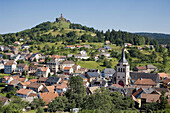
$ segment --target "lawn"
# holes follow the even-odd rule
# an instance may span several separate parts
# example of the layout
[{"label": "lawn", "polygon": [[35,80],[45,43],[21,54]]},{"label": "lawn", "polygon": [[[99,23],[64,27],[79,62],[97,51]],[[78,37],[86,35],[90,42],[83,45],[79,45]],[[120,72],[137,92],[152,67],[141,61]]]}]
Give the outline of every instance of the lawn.
[{"label": "lawn", "polygon": [[103,69],[107,67],[102,66],[101,67],[102,63],[99,63],[95,61],[79,61],[75,63],[79,65],[83,68],[94,69],[104,70]]},{"label": "lawn", "polygon": [[[99,69],[101,71],[107,67],[103,66],[102,67],[103,63],[94,61],[78,61],[75,63],[79,65],[83,68],[92,69]],[[113,69],[117,64],[118,62],[116,58],[111,59],[112,61],[111,60],[112,66]]]},{"label": "lawn", "polygon": [[5,76],[9,76],[11,74],[8,74],[0,73],[0,78],[3,78]]}]

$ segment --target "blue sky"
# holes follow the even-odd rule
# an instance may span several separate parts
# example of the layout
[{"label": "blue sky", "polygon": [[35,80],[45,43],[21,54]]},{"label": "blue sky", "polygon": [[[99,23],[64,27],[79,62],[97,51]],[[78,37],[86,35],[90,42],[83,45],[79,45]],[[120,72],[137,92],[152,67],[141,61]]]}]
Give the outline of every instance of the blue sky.
[{"label": "blue sky", "polygon": [[77,23],[91,27],[93,27],[97,29],[106,31],[108,29],[112,29],[125,31],[132,32],[147,32],[166,33],[170,34],[170,0],[0,0],[0,34],[7,33],[17,32],[33,27],[38,24],[43,22],[50,21],[52,22],[55,21],[55,18],[60,16],[62,12],[64,17],[70,20],[74,23]]}]

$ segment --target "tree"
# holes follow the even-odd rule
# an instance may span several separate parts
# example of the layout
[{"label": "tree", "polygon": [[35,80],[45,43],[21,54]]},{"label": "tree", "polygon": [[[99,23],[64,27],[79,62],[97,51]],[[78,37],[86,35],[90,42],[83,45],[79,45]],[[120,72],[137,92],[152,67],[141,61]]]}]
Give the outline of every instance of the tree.
[{"label": "tree", "polygon": [[34,99],[31,105],[32,105],[33,108],[44,107],[45,106],[45,102],[41,99],[39,98],[34,98]]},{"label": "tree", "polygon": [[69,101],[69,103],[73,103],[73,105],[75,101],[76,106],[72,106],[71,109],[74,107],[76,107],[80,108],[83,102],[84,96],[85,98],[86,93],[83,82],[83,79],[79,76],[72,76],[71,78],[70,76],[69,83],[69,88],[66,93],[66,97],[68,97]]},{"label": "tree", "polygon": [[68,108],[68,99],[64,96],[58,96],[60,97],[56,97],[51,103],[49,103],[48,107],[48,111],[51,112],[61,111],[68,110],[66,111],[70,110]]},{"label": "tree", "polygon": [[3,56],[3,59],[7,59],[7,55],[5,53]]},{"label": "tree", "polygon": [[9,91],[11,92],[8,92],[6,96],[7,98],[11,98],[11,97],[16,95],[17,88],[13,88]]},{"label": "tree", "polygon": [[38,106],[37,111],[36,113],[44,113],[44,111],[42,107]]},{"label": "tree", "polygon": [[25,69],[22,73],[22,76],[26,76],[26,72]]},{"label": "tree", "polygon": [[112,99],[110,95],[109,95],[110,93],[108,89],[103,87],[100,89],[95,91],[94,95],[87,95],[84,101],[83,108],[83,109],[94,110],[94,109],[98,111],[95,112],[103,113],[103,112],[107,113],[111,113],[115,107],[113,103],[112,104]]},{"label": "tree", "polygon": [[107,68],[111,68],[112,65],[111,62],[107,61],[107,59],[105,59],[103,63],[103,65],[107,67]]},{"label": "tree", "polygon": [[17,97],[13,98],[13,99],[8,106],[5,106],[4,111],[4,113],[22,113],[22,109],[27,107],[28,106],[28,102],[23,101],[20,97]]},{"label": "tree", "polygon": [[38,59],[34,58],[33,62],[37,62],[37,60]]},{"label": "tree", "polygon": [[161,109],[165,109],[165,108],[168,103],[167,99],[165,95],[165,92],[163,91],[161,92],[160,101],[159,108]]}]

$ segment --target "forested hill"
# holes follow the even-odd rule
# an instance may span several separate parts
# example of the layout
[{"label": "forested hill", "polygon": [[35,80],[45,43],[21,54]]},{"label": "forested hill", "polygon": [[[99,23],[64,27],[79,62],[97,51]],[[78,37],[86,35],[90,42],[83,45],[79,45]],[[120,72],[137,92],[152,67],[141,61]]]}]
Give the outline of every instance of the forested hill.
[{"label": "forested hill", "polygon": [[53,43],[58,42],[62,42],[67,45],[72,45],[77,43],[86,42],[104,42],[107,40],[108,40],[112,43],[122,46],[125,43],[131,43],[134,45],[145,45],[143,44],[152,45],[157,45],[158,43],[154,40],[151,39],[147,37],[144,37],[140,35],[130,33],[121,31],[109,30],[105,32],[97,30],[93,29],[95,28],[90,28],[86,26],[83,26],[79,24],[76,24],[64,21],[55,22],[45,22],[38,25],[30,29],[25,30],[20,32],[14,33],[4,34],[0,35],[0,40],[1,44],[7,45],[12,44],[16,41],[22,39],[25,44],[30,44],[28,45],[37,44],[48,42],[52,42]]},{"label": "forested hill", "polygon": [[154,33],[136,33],[134,34],[142,35],[143,36],[152,38],[158,41],[159,44],[170,44],[170,34]]}]

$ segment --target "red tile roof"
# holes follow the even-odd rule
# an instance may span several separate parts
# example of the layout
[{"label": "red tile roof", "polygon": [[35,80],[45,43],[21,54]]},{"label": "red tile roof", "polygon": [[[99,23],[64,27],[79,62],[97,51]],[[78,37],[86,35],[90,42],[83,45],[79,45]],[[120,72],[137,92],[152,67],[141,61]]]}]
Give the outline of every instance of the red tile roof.
[{"label": "red tile roof", "polygon": [[16,92],[16,93],[26,95],[32,90],[30,89],[21,89]]},{"label": "red tile roof", "polygon": [[156,83],[151,79],[145,79],[141,78],[143,79],[139,79],[133,84],[136,85],[156,85]]},{"label": "red tile roof", "polygon": [[39,94],[41,98],[42,100],[43,98],[44,103],[45,101],[47,105],[49,103],[57,97],[58,97],[58,94],[54,92],[48,92],[46,93],[39,93]]},{"label": "red tile roof", "polygon": [[141,98],[145,98],[146,100],[146,102],[150,103],[153,102],[157,102],[155,101],[159,100],[160,95],[156,94],[143,94],[142,93]]}]

